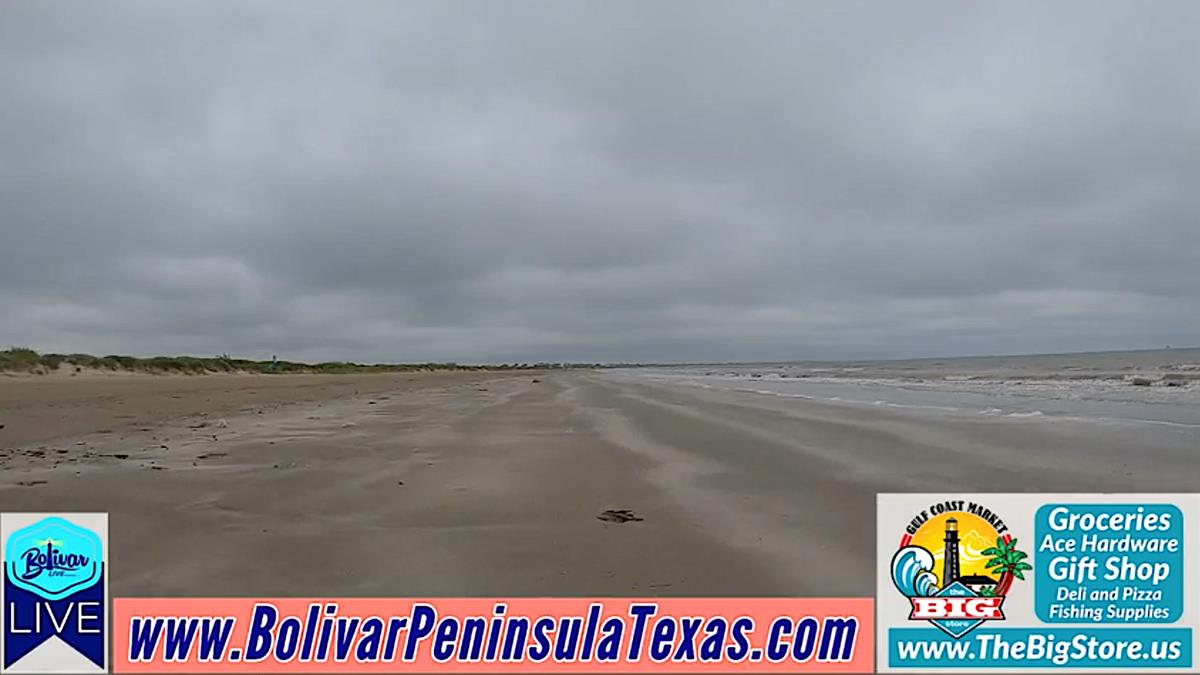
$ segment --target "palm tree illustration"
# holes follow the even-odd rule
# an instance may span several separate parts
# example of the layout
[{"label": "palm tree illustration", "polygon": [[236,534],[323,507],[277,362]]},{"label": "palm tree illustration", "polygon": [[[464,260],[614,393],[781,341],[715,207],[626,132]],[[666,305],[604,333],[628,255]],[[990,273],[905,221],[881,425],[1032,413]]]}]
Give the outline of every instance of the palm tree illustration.
[{"label": "palm tree illustration", "polygon": [[991,557],[985,564],[991,573],[1000,575],[1001,579],[995,591],[998,596],[1006,594],[1011,585],[1014,578],[1024,580],[1024,572],[1032,569],[1031,565],[1025,561],[1028,557],[1026,553],[1017,549],[1017,538],[1011,538],[997,537],[995,546],[985,549],[980,553]]}]

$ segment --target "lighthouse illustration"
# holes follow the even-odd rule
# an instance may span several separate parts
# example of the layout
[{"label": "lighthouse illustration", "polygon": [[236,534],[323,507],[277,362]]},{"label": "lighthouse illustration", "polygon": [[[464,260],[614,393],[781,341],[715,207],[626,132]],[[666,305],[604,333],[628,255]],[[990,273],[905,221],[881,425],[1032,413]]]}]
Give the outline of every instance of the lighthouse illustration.
[{"label": "lighthouse illustration", "polygon": [[958,520],[953,517],[949,517],[945,524],[943,559],[943,569],[941,587],[945,588],[956,582],[961,584],[976,593],[988,593],[993,592],[998,583],[996,579],[986,575],[978,574],[971,574],[965,575],[961,573],[960,546]]},{"label": "lighthouse illustration", "polygon": [[952,517],[946,520],[945,527],[943,562],[943,572],[940,585],[945,588],[960,578],[960,569],[958,523],[956,518]]}]

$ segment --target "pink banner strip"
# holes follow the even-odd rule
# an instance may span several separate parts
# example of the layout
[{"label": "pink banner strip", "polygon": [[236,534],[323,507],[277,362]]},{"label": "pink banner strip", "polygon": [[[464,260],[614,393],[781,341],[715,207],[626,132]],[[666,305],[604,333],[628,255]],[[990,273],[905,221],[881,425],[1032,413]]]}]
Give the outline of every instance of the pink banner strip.
[{"label": "pink banner strip", "polygon": [[113,672],[246,672],[504,673],[511,672],[622,673],[870,672],[874,669],[872,599],[758,598],[434,598],[428,599],[306,598],[119,598],[114,600]]}]

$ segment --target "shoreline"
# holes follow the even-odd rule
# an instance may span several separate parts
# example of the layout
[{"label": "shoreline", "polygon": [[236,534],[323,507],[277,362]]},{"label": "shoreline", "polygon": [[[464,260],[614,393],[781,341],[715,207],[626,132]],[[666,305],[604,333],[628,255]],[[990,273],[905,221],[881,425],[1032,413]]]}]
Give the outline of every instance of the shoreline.
[{"label": "shoreline", "polygon": [[605,372],[499,373],[451,372],[387,376],[317,375],[22,382],[0,382],[0,450],[0,499],[13,511],[109,511],[116,595],[358,595],[365,596],[504,595],[853,596],[873,593],[875,494],[885,492],[1186,492],[1200,481],[1195,435],[993,417],[956,418],[640,381]]}]

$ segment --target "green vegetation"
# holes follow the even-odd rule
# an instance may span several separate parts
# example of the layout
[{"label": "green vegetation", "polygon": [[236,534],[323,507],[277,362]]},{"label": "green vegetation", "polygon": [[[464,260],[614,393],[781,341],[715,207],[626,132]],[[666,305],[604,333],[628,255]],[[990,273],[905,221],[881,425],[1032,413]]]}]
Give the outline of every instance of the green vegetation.
[{"label": "green vegetation", "polygon": [[41,357],[34,350],[26,348],[12,348],[8,350],[0,353],[0,369],[7,370],[27,371],[35,369],[41,365]]},{"label": "green vegetation", "polygon": [[993,574],[1010,574],[1021,580],[1025,578],[1023,572],[1033,569],[1031,565],[1024,560],[1029,556],[1024,552],[1016,549],[1017,539],[1014,538],[1007,542],[1001,537],[997,537],[996,546],[984,549],[981,554],[993,557],[987,561],[986,565]]},{"label": "green vegetation", "polygon": [[0,372],[48,373],[66,367],[80,371],[85,369],[165,374],[254,373],[270,374],[309,373],[344,374],[355,373],[384,373],[455,370],[534,370],[603,367],[599,364],[544,364],[465,365],[454,363],[370,364],[348,362],[326,362],[314,364],[288,361],[259,361],[222,356],[209,358],[184,356],[162,356],[145,358],[119,355],[110,355],[101,357],[85,354],[40,354],[32,349],[16,347],[0,351]]}]

